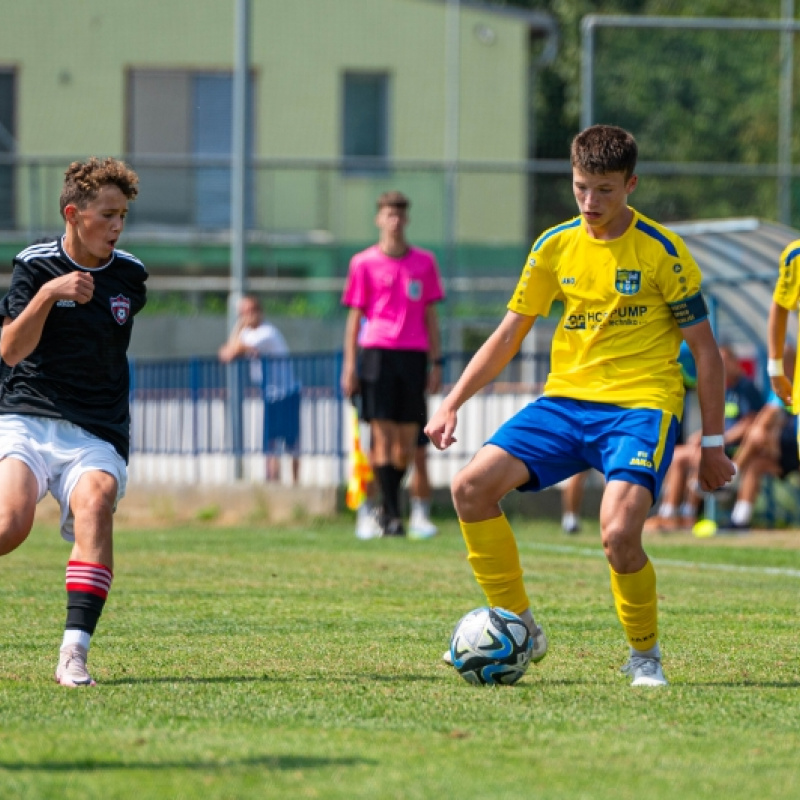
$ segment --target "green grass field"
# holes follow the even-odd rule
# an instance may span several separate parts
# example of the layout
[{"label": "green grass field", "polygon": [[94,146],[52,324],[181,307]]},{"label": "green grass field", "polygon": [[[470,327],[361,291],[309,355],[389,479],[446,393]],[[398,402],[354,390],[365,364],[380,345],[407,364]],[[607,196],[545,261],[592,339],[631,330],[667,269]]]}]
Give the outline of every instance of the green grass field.
[{"label": "green grass field", "polygon": [[350,519],[278,529],[222,529],[208,526],[118,531],[115,584],[89,658],[97,689],[68,691],[51,681],[64,617],[64,567],[68,550],[52,528],[37,528],[23,548],[0,562],[0,597],[3,609],[0,647],[0,798],[118,799],[177,798],[442,798],[446,797],[634,799],[687,798],[797,798],[800,794],[800,670],[797,629],[800,581],[800,533],[700,540],[679,536],[650,538],[647,545],[658,572],[665,671],[672,684],[663,690],[632,689],[618,671],[627,653],[614,610],[596,527],[568,540],[553,524],[515,523],[530,594],[551,642],[550,654],[514,688],[471,688],[439,660],[457,618],[483,601],[470,572],[455,522],[443,522],[441,537],[428,542],[355,540]]}]

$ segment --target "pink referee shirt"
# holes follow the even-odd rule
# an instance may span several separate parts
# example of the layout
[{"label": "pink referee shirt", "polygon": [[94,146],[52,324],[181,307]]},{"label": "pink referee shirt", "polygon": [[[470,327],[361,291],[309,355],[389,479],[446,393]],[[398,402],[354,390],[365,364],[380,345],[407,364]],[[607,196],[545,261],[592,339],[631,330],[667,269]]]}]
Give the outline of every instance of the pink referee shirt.
[{"label": "pink referee shirt", "polygon": [[430,252],[412,246],[403,257],[392,257],[384,254],[376,244],[353,256],[351,260],[342,300],[343,305],[361,310],[366,320],[359,335],[359,346],[364,347],[425,351],[430,348],[425,322],[425,309],[428,304],[440,301],[445,297],[435,258]]}]

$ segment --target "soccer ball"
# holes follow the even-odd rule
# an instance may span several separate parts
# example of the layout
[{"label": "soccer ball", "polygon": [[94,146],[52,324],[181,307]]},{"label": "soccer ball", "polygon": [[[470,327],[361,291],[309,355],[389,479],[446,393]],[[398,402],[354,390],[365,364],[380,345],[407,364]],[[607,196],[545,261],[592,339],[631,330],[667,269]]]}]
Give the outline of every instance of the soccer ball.
[{"label": "soccer ball", "polygon": [[530,662],[534,642],[523,620],[517,615],[505,609],[482,607],[469,612],[456,625],[451,638],[450,651],[453,666],[466,681],[474,685],[510,685],[515,683],[525,674]]}]

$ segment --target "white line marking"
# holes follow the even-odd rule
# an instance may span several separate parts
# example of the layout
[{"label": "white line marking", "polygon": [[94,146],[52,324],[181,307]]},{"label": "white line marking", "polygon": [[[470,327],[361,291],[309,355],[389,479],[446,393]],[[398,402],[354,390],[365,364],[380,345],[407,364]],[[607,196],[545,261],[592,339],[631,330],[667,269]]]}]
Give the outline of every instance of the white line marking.
[{"label": "white line marking", "polygon": [[[800,569],[727,564],[723,563],[693,562],[673,559],[652,558],[654,565],[659,565],[683,568],[705,569],[715,571],[748,573],[766,575],[777,575],[789,577],[800,578]],[[529,549],[569,555],[576,555],[586,557],[606,557],[602,549],[593,549],[564,545],[554,545],[543,543],[520,542],[520,548]]]}]

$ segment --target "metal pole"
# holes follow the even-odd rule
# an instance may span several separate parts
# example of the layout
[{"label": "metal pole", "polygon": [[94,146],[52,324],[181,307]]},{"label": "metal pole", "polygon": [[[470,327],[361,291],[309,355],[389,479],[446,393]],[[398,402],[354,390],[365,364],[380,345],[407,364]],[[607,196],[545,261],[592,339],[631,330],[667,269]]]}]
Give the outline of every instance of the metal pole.
[{"label": "metal pole", "polygon": [[[445,163],[444,186],[444,224],[445,274],[447,283],[451,283],[455,275],[455,253],[457,234],[457,208],[459,136],[460,96],[460,0],[447,0],[446,10],[445,75],[445,120],[444,157]],[[443,348],[449,347],[448,341],[443,341]]]},{"label": "metal pole", "polygon": [[[786,225],[791,225],[791,183],[792,161],[791,148],[793,84],[793,31],[788,27],[780,33],[780,75],[778,112],[779,116],[778,129],[778,220]],[[781,7],[782,20],[788,23],[794,22],[794,0],[782,0]]]},{"label": "metal pole", "polygon": [[[246,195],[246,153],[248,122],[249,17],[250,0],[236,0],[234,27],[234,59],[232,119],[230,252],[231,262],[230,287],[228,301],[228,331],[232,330],[236,320],[239,301],[246,291],[245,229]],[[238,365],[233,361],[227,369],[230,432],[233,460],[234,478],[239,481],[243,476],[243,394]]]},{"label": "metal pole", "polygon": [[581,25],[582,36],[581,59],[581,131],[591,126],[594,116],[593,76],[594,64],[594,17],[588,16],[583,19]]},{"label": "metal pole", "polygon": [[231,281],[228,312],[229,329],[235,324],[238,301],[245,292],[246,284],[245,241],[246,217],[246,153],[248,118],[248,106],[249,30],[250,0],[236,0],[235,14],[234,49],[235,61],[233,79],[231,175],[231,251]]}]

